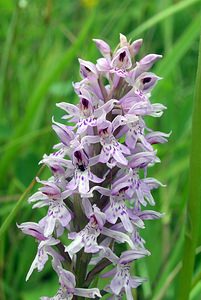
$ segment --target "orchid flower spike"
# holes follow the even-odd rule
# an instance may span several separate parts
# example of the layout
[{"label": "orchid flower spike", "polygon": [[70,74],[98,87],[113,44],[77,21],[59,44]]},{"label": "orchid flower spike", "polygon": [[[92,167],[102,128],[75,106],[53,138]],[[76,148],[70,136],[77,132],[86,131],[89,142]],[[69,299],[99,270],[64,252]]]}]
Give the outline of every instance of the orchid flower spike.
[{"label": "orchid flower spike", "polygon": [[[160,162],[154,145],[166,143],[170,134],[149,128],[146,123],[147,118],[161,117],[166,107],[159,103],[151,103],[151,92],[162,78],[152,72],[151,68],[162,56],[158,54],[149,54],[139,59],[139,54],[143,41],[140,39],[130,42],[125,35],[120,34],[120,42],[115,51],[104,41],[100,39],[93,40],[102,57],[95,62],[79,59],[81,82],[72,83],[78,100],[76,105],[65,102],[57,103],[57,107],[65,111],[61,123],[52,118],[52,127],[60,142],[53,146],[53,153],[43,155],[41,162],[51,170],[51,177],[47,180],[36,179],[40,185],[39,189],[28,200],[34,209],[46,208],[46,214],[38,223],[28,222],[17,225],[22,232],[35,238],[37,247],[36,255],[26,277],[27,281],[34,270],[42,271],[48,259],[58,278],[59,288],[55,295],[42,296],[40,300],[69,300],[77,296],[89,299],[100,298],[107,293],[110,299],[133,299],[132,291],[147,280],[130,274],[131,267],[133,262],[151,254],[145,247],[145,241],[141,236],[141,230],[145,229],[147,225],[146,221],[161,218],[163,214],[153,210],[155,203],[152,190],[165,186],[157,180],[147,175],[150,167]],[[90,288],[92,282],[96,282],[96,276],[108,277],[108,285]],[[117,243],[121,252],[115,253]],[[110,271],[104,272],[105,268],[110,265]]]}]

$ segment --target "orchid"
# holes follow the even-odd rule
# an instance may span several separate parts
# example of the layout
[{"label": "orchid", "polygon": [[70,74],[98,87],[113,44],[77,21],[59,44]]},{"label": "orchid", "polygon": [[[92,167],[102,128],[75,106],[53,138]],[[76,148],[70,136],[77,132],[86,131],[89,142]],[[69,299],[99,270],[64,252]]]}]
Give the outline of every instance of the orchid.
[{"label": "orchid", "polygon": [[[151,67],[160,59],[162,55],[150,54],[139,60],[137,56],[144,41],[140,39],[130,43],[124,35],[120,34],[120,43],[114,53],[105,41],[98,39],[93,40],[103,57],[98,59],[96,64],[79,58],[81,81],[73,84],[74,89],[78,99],[78,105],[62,102],[56,105],[66,113],[62,118],[64,123],[57,122],[52,117],[52,126],[60,142],[54,146],[52,153],[44,155],[40,163],[45,165],[51,170],[51,177],[47,180],[41,180],[37,178],[37,182],[43,186],[27,200],[35,208],[48,207],[47,213],[38,223],[28,222],[17,226],[25,233],[35,237],[38,243],[37,253],[26,278],[28,280],[34,268],[41,272],[50,255],[52,259],[52,266],[59,279],[59,288],[55,296],[51,297],[43,296],[42,300],[51,300],[71,299],[75,296],[86,298],[95,298],[107,293],[110,299],[121,299],[125,295],[128,300],[133,300],[132,290],[142,284],[146,279],[131,275],[131,266],[133,262],[151,254],[145,247],[145,241],[140,235],[145,226],[146,221],[161,218],[164,214],[144,207],[155,206],[155,201],[152,190],[165,186],[154,178],[147,176],[150,167],[160,162],[154,145],[166,143],[170,134],[152,130],[147,126],[145,117],[161,117],[166,107],[158,103],[150,103],[151,92],[161,78],[150,71]],[[103,289],[89,287],[99,274],[104,277],[112,277]],[[117,243],[127,248],[119,254],[115,253]],[[105,274],[100,273],[110,264],[114,268]]]}]

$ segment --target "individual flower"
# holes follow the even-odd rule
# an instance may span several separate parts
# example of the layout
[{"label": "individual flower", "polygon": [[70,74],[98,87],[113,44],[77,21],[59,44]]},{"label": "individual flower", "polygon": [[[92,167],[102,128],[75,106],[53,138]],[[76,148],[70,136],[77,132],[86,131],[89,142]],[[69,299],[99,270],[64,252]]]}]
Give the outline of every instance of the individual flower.
[{"label": "individual flower", "polygon": [[94,206],[89,216],[89,222],[79,233],[73,232],[69,233],[68,238],[73,240],[74,241],[70,243],[70,245],[65,247],[65,251],[68,252],[71,257],[78,252],[84,247],[84,251],[87,253],[94,253],[99,252],[100,248],[97,241],[98,236],[99,236],[104,225],[106,220],[105,218],[105,214],[101,212],[99,208],[95,206]]},{"label": "individual flower", "polygon": [[82,134],[86,132],[89,127],[93,127],[97,126],[97,122],[99,118],[107,115],[112,109],[117,101],[113,99],[110,100],[106,103],[102,102],[100,106],[98,102],[98,104],[94,106],[94,97],[92,97],[90,93],[86,92],[86,90],[82,89],[82,93],[84,90],[84,94],[79,95],[80,99],[80,102],[79,107],[69,103],[61,102],[63,103],[58,103],[57,106],[66,111],[69,114],[63,116],[63,119],[67,119],[76,124],[74,128],[77,128],[77,134]]},{"label": "individual flower", "polygon": [[44,229],[40,226],[42,225],[35,223],[31,222],[27,222],[19,225],[18,226],[24,233],[32,236],[36,238],[39,244],[38,245],[38,250],[26,277],[26,281],[28,280],[32,273],[34,269],[37,269],[39,272],[42,271],[48,259],[48,255],[52,257],[52,266],[55,271],[57,271],[59,266],[61,266],[61,262],[63,258],[59,253],[54,250],[52,246],[54,246],[60,243],[60,240],[56,239],[52,237],[45,237],[44,234]]},{"label": "individual flower", "polygon": [[129,209],[126,204],[127,195],[126,194],[126,189],[129,187],[124,186],[123,188],[115,189],[115,191],[114,192],[112,187],[110,192],[110,190],[109,189],[99,188],[97,189],[102,195],[109,196],[110,200],[108,204],[106,206],[104,210],[104,212],[106,216],[107,221],[112,224],[116,224],[119,218],[123,226],[127,232],[132,232],[133,228],[132,223],[129,217],[129,212],[128,214]]},{"label": "individual flower", "polygon": [[60,287],[57,293],[54,297],[42,297],[39,299],[44,300],[69,300],[73,299],[73,295],[78,296],[86,298],[92,298],[101,297],[101,295],[99,289],[95,288],[91,288],[87,289],[83,288],[76,288],[76,283],[74,274],[66,270],[59,266],[58,271]]},{"label": "individual flower", "polygon": [[44,228],[44,236],[47,237],[51,235],[56,228],[57,236],[62,235],[64,228],[66,228],[72,218],[72,213],[66,205],[64,201],[66,198],[72,194],[72,191],[67,191],[61,192],[60,188],[53,182],[49,181],[41,181],[38,179],[36,180],[44,185],[43,187],[39,188],[39,191],[34,194],[29,198],[28,203],[35,203],[32,208],[40,208],[45,206],[49,206],[48,213],[40,222]]},{"label": "individual flower", "polygon": [[94,136],[85,136],[82,140],[82,144],[86,143],[91,144],[96,143],[100,143],[102,147],[99,157],[99,162],[103,163],[107,163],[108,167],[113,167],[117,164],[121,165],[125,165],[129,164],[125,156],[130,154],[130,150],[124,145],[118,142],[118,141],[114,136],[114,132],[121,124],[118,117],[117,118],[112,121],[113,122],[108,121],[103,118],[99,119],[97,123],[98,135]]},{"label": "individual flower", "polygon": [[110,288],[113,293],[118,296],[121,293],[125,291],[128,300],[132,300],[133,299],[131,290],[133,289],[131,288],[136,288],[144,282],[146,280],[143,278],[138,277],[134,276],[131,276],[130,271],[130,263],[137,259],[143,258],[145,256],[150,254],[148,251],[144,250],[131,250],[125,251],[121,254],[120,258],[113,254],[109,248],[105,252],[106,257],[110,260],[116,265],[116,267],[110,271],[101,276],[104,277],[109,277],[114,276],[109,285]]},{"label": "individual flower", "polygon": [[76,190],[74,189],[78,188],[78,190],[81,194],[85,194],[89,192],[90,189],[89,182],[99,183],[103,182],[105,178],[100,178],[93,173],[92,174],[90,167],[94,164],[90,160],[87,154],[84,150],[85,149],[82,149],[74,151],[72,159],[72,162],[69,162],[69,170],[70,168],[74,172],[73,179],[67,184],[67,188],[71,190]]},{"label": "individual flower", "polygon": [[65,250],[71,257],[78,252],[84,247],[84,251],[87,253],[97,253],[102,249],[102,245],[99,245],[97,239],[101,234],[109,237],[116,240],[117,242],[122,243],[127,242],[132,249],[135,246],[129,236],[124,233],[104,227],[106,221],[106,217],[104,213],[100,211],[100,209],[95,205],[92,207],[89,200],[85,198],[83,202],[85,212],[89,220],[88,224],[78,233],[74,232],[69,233],[68,238],[74,240],[69,245],[65,247]]},{"label": "individual flower", "polygon": [[[147,201],[151,206],[155,205],[155,202],[151,192],[152,189],[156,189],[160,186],[164,186],[162,183],[157,180],[153,178],[148,178],[140,179],[138,172],[138,169],[134,170],[130,168],[128,173],[123,176],[122,176],[118,179],[117,179],[113,185],[113,194],[117,193],[120,189],[125,189],[125,193],[126,195],[129,199],[134,198],[142,205],[145,206],[147,205]],[[140,160],[140,164],[142,165],[142,163]],[[143,165],[144,167],[144,162]]]}]

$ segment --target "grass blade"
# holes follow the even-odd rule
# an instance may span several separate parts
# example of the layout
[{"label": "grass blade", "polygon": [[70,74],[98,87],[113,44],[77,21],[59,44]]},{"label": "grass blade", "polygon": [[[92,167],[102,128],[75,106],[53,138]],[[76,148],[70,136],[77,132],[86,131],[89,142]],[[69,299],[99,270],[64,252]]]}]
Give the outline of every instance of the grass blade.
[{"label": "grass blade", "polygon": [[[24,192],[12,210],[5,220],[0,228],[0,241],[2,241],[2,237],[5,233],[9,226],[13,221],[15,218],[15,217],[19,211],[23,204],[25,199],[29,193],[36,183],[36,178],[34,178],[30,184]],[[42,166],[39,170],[36,176],[37,177],[41,174],[44,169],[44,166]]]},{"label": "grass blade", "polygon": [[175,44],[173,48],[172,49],[160,63],[156,69],[156,73],[157,73],[165,77],[169,75],[171,71],[173,71],[175,67],[179,60],[183,57],[199,34],[200,30],[200,15],[198,15],[185,31]]},{"label": "grass blade", "polygon": [[[0,111],[3,111],[3,101],[4,91],[6,76],[7,69],[9,62],[9,58],[13,45],[13,41],[17,26],[19,15],[19,9],[17,5],[13,13],[12,19],[8,29],[7,35],[5,43],[1,60],[1,67],[0,86]],[[5,115],[3,115],[1,116],[5,118]]]},{"label": "grass blade", "polygon": [[196,2],[200,2],[200,0],[185,0],[171,6],[164,10],[163,10],[148,20],[143,23],[134,30],[129,34],[130,37],[134,37],[138,36],[161,21],[173,15],[190,6],[196,3]]},{"label": "grass blade", "polygon": [[200,183],[201,173],[201,141],[200,137],[201,129],[201,121],[200,117],[201,111],[201,39],[200,44],[199,53],[197,74],[195,90],[194,105],[192,125],[192,141],[190,161],[189,184],[189,199],[187,209],[187,214],[186,219],[187,223],[185,233],[185,238],[182,269],[180,273],[180,282],[177,300],[188,300],[191,288],[191,284],[194,265],[195,257],[195,251],[199,233],[200,218],[201,204],[201,187]]},{"label": "grass blade", "polygon": [[[178,263],[171,272],[167,275],[166,279],[163,284],[162,284],[158,294],[155,296],[154,296],[152,300],[163,300],[171,284],[174,280],[179,272],[182,266],[182,262],[180,260]],[[199,246],[196,250],[196,255],[200,254],[200,248]],[[193,292],[193,288],[196,287],[196,285],[193,287],[192,285],[192,290]],[[196,282],[199,283],[199,282],[200,281]]]}]

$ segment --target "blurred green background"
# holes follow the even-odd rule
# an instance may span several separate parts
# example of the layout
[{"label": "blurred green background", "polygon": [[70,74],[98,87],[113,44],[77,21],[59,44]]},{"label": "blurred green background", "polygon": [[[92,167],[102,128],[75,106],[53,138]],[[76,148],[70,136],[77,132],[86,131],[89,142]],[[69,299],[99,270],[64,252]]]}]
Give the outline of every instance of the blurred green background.
[{"label": "blurred green background", "polygon": [[[186,204],[188,197],[189,150],[191,134],[191,119],[197,62],[200,26],[200,1],[190,1],[156,0],[152,1],[128,0],[116,1],[106,0],[21,0],[17,1],[0,0],[0,55],[1,59],[0,82],[0,225],[15,206],[15,211],[10,220],[10,224],[0,242],[1,300],[34,300],[43,295],[53,295],[57,288],[57,279],[49,263],[41,273],[34,272],[28,283],[25,283],[25,277],[36,252],[36,244],[33,239],[22,235],[16,227],[16,222],[35,221],[42,217],[46,211],[32,210],[26,201],[28,196],[16,205],[17,201],[35,176],[39,169],[38,163],[44,153],[49,153],[57,139],[51,128],[51,118],[53,114],[58,121],[62,113],[55,106],[55,102],[66,101],[75,103],[77,99],[73,91],[72,82],[79,81],[79,72],[78,57],[95,62],[99,54],[91,38],[105,39],[114,49],[119,41],[119,32],[123,33],[133,40],[140,37],[145,40],[139,56],[151,53],[163,54],[163,60],[157,63],[153,71],[165,79],[159,82],[152,96],[152,101],[162,103],[169,108],[160,120],[148,120],[153,129],[172,133],[168,144],[158,146],[158,153],[162,163],[149,170],[149,175],[157,178],[168,186],[155,193],[156,209],[166,213],[165,217],[160,221],[147,222],[143,235],[147,242],[146,246],[153,255],[136,263],[136,274],[147,277],[148,281],[137,291],[136,300],[174,300],[178,282],[178,275],[180,270],[183,247]],[[194,277],[190,300],[201,300],[201,284],[200,280],[201,262],[201,238],[200,236],[197,251]],[[41,178],[47,178],[48,173],[45,169]],[[30,189],[32,193],[36,190],[35,186]]]}]

